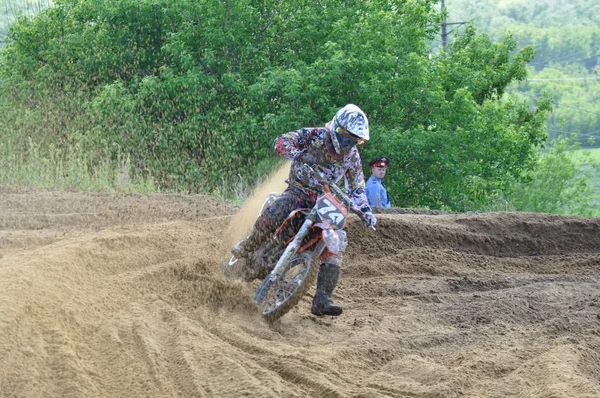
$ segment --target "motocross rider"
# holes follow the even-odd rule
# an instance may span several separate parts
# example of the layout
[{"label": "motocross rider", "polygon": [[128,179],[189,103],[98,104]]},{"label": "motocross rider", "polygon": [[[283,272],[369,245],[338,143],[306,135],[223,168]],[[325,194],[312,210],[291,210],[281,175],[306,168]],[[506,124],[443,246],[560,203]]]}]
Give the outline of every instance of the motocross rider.
[{"label": "motocross rider", "polygon": [[[358,150],[356,146],[369,139],[369,129],[367,115],[355,104],[348,104],[337,111],[332,120],[323,127],[302,128],[279,136],[275,141],[275,151],[292,161],[288,181],[288,188],[270,205],[266,207],[256,221],[253,230],[247,238],[236,245],[232,250],[235,257],[249,257],[269,239],[292,211],[301,208],[311,208],[316,204],[317,193],[313,188],[319,184],[319,180],[312,174],[303,172],[302,165],[307,164],[313,167],[317,165],[321,167],[329,181],[338,182],[344,176],[346,192],[364,214],[370,226],[374,226],[377,221],[368,202],[365,190],[365,182]],[[311,312],[315,315],[325,315],[338,316],[343,313],[343,308],[332,303],[332,294],[338,282],[343,250],[347,245],[345,231],[339,231],[343,243],[341,252],[328,256],[322,260],[317,280],[317,289],[312,304]]]}]

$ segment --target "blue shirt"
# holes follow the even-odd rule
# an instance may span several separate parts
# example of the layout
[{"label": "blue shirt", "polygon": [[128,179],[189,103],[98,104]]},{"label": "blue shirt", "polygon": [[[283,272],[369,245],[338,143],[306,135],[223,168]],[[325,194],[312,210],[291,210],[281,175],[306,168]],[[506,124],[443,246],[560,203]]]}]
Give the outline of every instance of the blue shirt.
[{"label": "blue shirt", "polygon": [[388,192],[383,185],[381,179],[376,178],[374,175],[371,175],[366,184],[366,192],[369,204],[372,206],[376,206],[391,207],[391,205]]}]

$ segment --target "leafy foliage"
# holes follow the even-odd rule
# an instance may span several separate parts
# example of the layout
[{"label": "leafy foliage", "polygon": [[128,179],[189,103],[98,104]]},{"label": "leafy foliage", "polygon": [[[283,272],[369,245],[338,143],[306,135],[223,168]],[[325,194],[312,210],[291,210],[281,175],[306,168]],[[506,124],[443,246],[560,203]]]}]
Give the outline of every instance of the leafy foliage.
[{"label": "leafy foliage", "polygon": [[561,135],[568,137],[573,133],[579,135],[579,142],[584,146],[589,146],[588,139],[593,136],[595,145],[600,145],[600,102],[598,96],[600,85],[600,3],[593,0],[581,0],[565,2],[558,2],[547,0],[530,1],[526,0],[445,0],[449,15],[449,21],[466,21],[472,19],[479,30],[487,33],[496,41],[509,31],[520,46],[530,46],[537,52],[530,64],[530,76],[529,80],[511,88],[512,92],[519,92],[532,102],[544,93],[550,94],[554,99],[554,105],[548,121],[549,136],[553,139]]},{"label": "leafy foliage", "polygon": [[9,25],[14,22],[17,16],[22,14],[27,15],[34,15],[43,9],[48,7],[52,4],[52,0],[3,0],[0,4],[0,47],[3,46],[5,37],[8,32]]},{"label": "leafy foliage", "polygon": [[[509,83],[526,78],[526,65],[534,56],[530,47],[519,49],[510,35],[495,43],[471,26],[444,52],[432,58],[428,44],[435,34],[441,18],[431,0],[366,0],[361,2],[334,0],[246,0],[242,1],[194,0],[61,0],[34,18],[21,17],[11,28],[8,43],[0,55],[0,89],[4,94],[0,107],[11,111],[11,119],[3,121],[3,132],[25,147],[30,137],[43,148],[50,143],[65,150],[76,145],[92,155],[86,162],[99,164],[108,157],[115,159],[128,157],[138,173],[151,175],[163,189],[233,193],[231,188],[242,181],[255,181],[279,160],[272,150],[273,139],[283,132],[310,125],[323,125],[339,107],[352,101],[368,113],[373,129],[372,139],[363,151],[363,158],[388,155],[397,166],[387,176],[395,204],[462,210],[476,208],[529,173],[535,165],[535,155],[546,139],[544,123],[551,104],[545,99],[532,109],[515,99],[503,99]],[[18,127],[28,114],[34,116],[25,133]]]},{"label": "leafy foliage", "polygon": [[[569,214],[587,216],[600,216],[600,204],[595,201],[595,189],[590,183],[595,170],[599,167],[598,162],[592,159],[589,152],[577,152],[580,145],[575,134],[568,138],[561,137],[553,141],[548,152],[541,154],[538,160],[538,166],[533,171],[529,181],[518,184],[508,198],[515,207],[522,211],[542,212],[560,214]],[[580,166],[587,164],[587,168]]]}]

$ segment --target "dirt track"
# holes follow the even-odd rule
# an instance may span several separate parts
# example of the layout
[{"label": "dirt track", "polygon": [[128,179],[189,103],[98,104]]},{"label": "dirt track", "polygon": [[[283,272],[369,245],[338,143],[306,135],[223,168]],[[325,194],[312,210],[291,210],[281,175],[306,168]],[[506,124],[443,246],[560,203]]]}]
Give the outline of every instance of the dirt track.
[{"label": "dirt track", "polygon": [[176,195],[118,195],[57,192],[0,186],[0,393],[1,397],[547,397],[600,397],[600,219],[517,213],[464,214],[415,214],[395,209],[379,215],[378,231],[368,231],[352,218],[349,229],[350,244],[335,301],[347,308],[340,318],[315,318],[309,314],[310,297],[306,297],[296,309],[271,328],[261,321],[250,300],[250,286],[221,278],[220,267],[231,232],[245,227],[233,216],[239,208],[209,197]]}]

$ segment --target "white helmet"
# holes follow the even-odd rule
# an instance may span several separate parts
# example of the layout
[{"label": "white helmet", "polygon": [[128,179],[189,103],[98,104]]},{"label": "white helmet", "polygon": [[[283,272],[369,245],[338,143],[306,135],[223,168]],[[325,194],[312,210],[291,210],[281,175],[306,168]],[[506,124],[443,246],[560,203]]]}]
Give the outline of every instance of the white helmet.
[{"label": "white helmet", "polygon": [[333,121],[335,128],[340,127],[346,130],[352,134],[366,141],[369,140],[369,128],[367,116],[359,107],[353,104],[349,104],[336,112]]},{"label": "white helmet", "polygon": [[[367,116],[359,107],[353,104],[349,104],[337,111],[333,119],[328,125],[331,131],[331,137],[333,145],[337,153],[341,154],[358,143],[369,140],[369,129]],[[344,135],[345,132],[350,133],[350,136]]]}]

